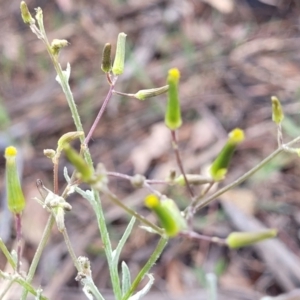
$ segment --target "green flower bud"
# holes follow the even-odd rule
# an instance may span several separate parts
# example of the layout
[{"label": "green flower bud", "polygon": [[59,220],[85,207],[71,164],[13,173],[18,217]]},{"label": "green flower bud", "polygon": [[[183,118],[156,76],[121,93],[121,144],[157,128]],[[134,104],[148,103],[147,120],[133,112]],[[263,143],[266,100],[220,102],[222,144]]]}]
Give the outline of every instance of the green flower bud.
[{"label": "green flower bud", "polygon": [[154,211],[158,218],[160,222],[162,227],[165,229],[166,233],[169,237],[174,237],[181,231],[187,228],[187,224],[180,211],[175,203],[172,199],[168,199],[160,201],[156,195],[150,193],[145,199],[145,205],[150,209]]},{"label": "green flower bud", "polygon": [[242,129],[236,128],[229,133],[229,137],[225,145],[217,157],[212,164],[210,168],[210,174],[214,181],[218,181],[223,180],[227,172],[227,170],[234,152],[236,148],[236,146],[244,140],[244,133]]},{"label": "green flower bud", "polygon": [[233,232],[227,237],[226,242],[229,248],[234,249],[239,248],[253,244],[262,241],[266,239],[273,238],[277,236],[277,230],[275,229],[270,229],[265,231],[257,232]]},{"label": "green flower bud", "polygon": [[6,181],[7,197],[8,207],[11,212],[15,214],[18,214],[22,212],[25,206],[25,199],[22,190],[17,170],[16,161],[17,149],[12,146],[6,148],[5,152],[6,166]]},{"label": "green flower bud", "polygon": [[272,105],[272,119],[276,124],[280,124],[283,120],[284,118],[284,114],[281,105],[280,101],[277,97],[273,96],[271,97]]},{"label": "green flower bud", "polygon": [[73,131],[75,132],[70,132],[66,133],[60,137],[59,141],[58,139],[58,144],[57,151],[60,152],[63,148],[65,144],[69,144],[72,141],[76,139],[84,136],[84,132],[82,131]]},{"label": "green flower bud", "polygon": [[137,92],[137,93],[133,95],[134,97],[140,100],[146,100],[144,99],[149,98],[157,96],[166,92],[167,90],[168,92],[169,86],[168,85],[161,87],[157,88],[141,90]]},{"label": "green flower bud", "polygon": [[170,69],[168,75],[167,82],[169,86],[168,93],[168,100],[166,112],[165,117],[165,123],[166,125],[169,129],[174,130],[178,129],[182,124],[181,113],[180,105],[178,93],[178,84],[180,76],[180,73],[178,69],[174,68]]},{"label": "green flower bud", "polygon": [[106,43],[103,49],[102,58],[101,68],[103,72],[108,73],[109,73],[112,67],[111,56],[111,45],[110,43]]},{"label": "green flower bud", "polygon": [[24,23],[26,24],[31,25],[35,24],[35,20],[34,19],[31,15],[28,8],[26,3],[25,1],[21,1],[20,5],[21,15]]},{"label": "green flower bud", "polygon": [[51,51],[54,56],[58,56],[59,53],[62,48],[65,47],[69,44],[67,40],[61,39],[54,39],[51,44]]},{"label": "green flower bud", "polygon": [[125,52],[126,34],[124,33],[119,33],[117,43],[116,53],[114,62],[113,66],[112,71],[114,75],[120,75],[122,74],[124,70]]},{"label": "green flower bud", "polygon": [[[210,183],[212,182],[211,178],[206,177],[202,175],[196,174],[186,174],[186,177],[189,183],[193,185],[200,185]],[[173,181],[177,184],[181,186],[185,186],[186,184],[185,180],[183,175],[180,175]]]},{"label": "green flower bud", "polygon": [[75,168],[79,174],[79,178],[84,182],[89,183],[91,182],[93,173],[92,169],[88,166],[83,157],[79,155],[79,153],[74,150],[69,144],[64,144],[63,149],[68,159]]}]

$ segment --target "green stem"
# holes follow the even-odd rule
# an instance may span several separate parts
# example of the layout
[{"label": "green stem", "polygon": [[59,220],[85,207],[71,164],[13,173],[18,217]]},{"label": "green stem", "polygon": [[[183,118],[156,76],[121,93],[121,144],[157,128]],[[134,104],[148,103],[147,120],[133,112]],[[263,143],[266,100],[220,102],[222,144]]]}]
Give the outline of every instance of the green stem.
[{"label": "green stem", "polygon": [[[46,245],[51,233],[52,228],[55,222],[55,217],[51,214],[49,217],[46,225],[40,242],[36,251],[33,259],[31,264],[26,278],[26,283],[27,281],[29,285],[30,284],[34,276],[36,269],[41,257],[43,251]],[[21,300],[26,300],[28,293],[28,289],[24,289],[22,295]]]},{"label": "green stem", "polygon": [[77,258],[77,257],[74,250],[67,232],[66,228],[64,228],[64,230],[60,233],[62,233],[69,253],[73,261],[73,263],[79,273],[81,271],[80,268]]},{"label": "green stem", "polygon": [[[38,292],[28,283],[26,279],[25,279],[20,275],[16,273],[12,275],[13,274],[8,274],[0,270],[0,278],[1,278],[15,282],[16,282],[20,285],[28,292],[35,296],[38,296]],[[42,300],[46,300],[48,299],[44,296],[40,296],[40,298],[38,298]]]},{"label": "green stem", "polygon": [[110,200],[123,209],[130,215],[135,217],[142,223],[150,227],[156,232],[160,235],[164,235],[164,233],[165,233],[163,229],[157,226],[151,222],[149,221],[141,215],[139,214],[135,211],[128,207],[122,202],[112,193],[108,190],[106,192],[110,199]]},{"label": "green stem", "polygon": [[112,248],[110,240],[109,235],[105,221],[105,217],[103,211],[100,199],[99,192],[93,189],[93,193],[95,201],[94,204],[94,209],[96,213],[98,225],[100,232],[103,244],[109,267],[110,275],[113,289],[116,299],[121,299],[122,295],[118,271],[115,267],[114,269],[114,263],[112,255]]},{"label": "green stem", "polygon": [[160,256],[168,242],[168,238],[162,236],[159,241],[157,245],[157,246],[147,262],[144,266],[140,271],[135,279],[132,284],[129,290],[122,299],[123,300],[127,300],[134,292],[137,288],[139,284],[144,277],[155,263]]},{"label": "green stem", "polygon": [[9,251],[1,238],[0,239],[0,248],[2,251],[7,260],[14,270],[16,269],[17,265]]},{"label": "green stem", "polygon": [[15,282],[13,281],[15,280],[11,279],[8,284],[4,289],[0,295],[0,299],[3,299],[5,295],[9,290],[13,284]]},{"label": "green stem", "polygon": [[194,209],[194,213],[207,205],[218,197],[223,194],[227,191],[237,186],[246,180],[250,177],[269,162],[279,154],[284,151],[289,147],[300,141],[300,136],[299,136],[288,143],[284,145],[282,145],[257,165],[240,177],[231,183],[226,186],[222,188],[218,191],[205,199],[198,204]]}]

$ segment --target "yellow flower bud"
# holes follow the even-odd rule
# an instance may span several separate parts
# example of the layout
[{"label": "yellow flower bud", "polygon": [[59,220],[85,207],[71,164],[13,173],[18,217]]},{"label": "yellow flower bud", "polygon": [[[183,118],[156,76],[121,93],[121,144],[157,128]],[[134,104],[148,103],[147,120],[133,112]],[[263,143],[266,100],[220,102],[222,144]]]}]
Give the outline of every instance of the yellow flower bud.
[{"label": "yellow flower bud", "polygon": [[228,167],[231,161],[232,157],[237,145],[243,141],[245,137],[244,138],[244,134],[243,130],[242,130],[238,128],[235,129],[229,133],[227,142],[226,143],[221,151],[210,167],[210,174],[214,181],[218,181],[223,180],[227,172]]},{"label": "yellow flower bud", "polygon": [[150,209],[154,211],[166,233],[170,237],[174,237],[181,231],[187,228],[187,224],[180,211],[175,203],[172,199],[168,199],[160,201],[156,195],[150,193],[145,199],[145,205]]},{"label": "yellow flower bud", "polygon": [[22,212],[25,206],[25,199],[22,190],[17,170],[16,161],[17,149],[12,146],[6,148],[5,152],[6,166],[6,181],[7,197],[8,207],[11,212],[15,214],[18,214]]}]

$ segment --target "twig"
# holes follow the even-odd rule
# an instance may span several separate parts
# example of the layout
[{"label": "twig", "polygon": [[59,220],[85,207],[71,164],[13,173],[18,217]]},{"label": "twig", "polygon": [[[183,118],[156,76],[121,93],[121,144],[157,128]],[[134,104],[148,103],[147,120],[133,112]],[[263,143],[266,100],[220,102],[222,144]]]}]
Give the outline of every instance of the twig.
[{"label": "twig", "polygon": [[180,170],[184,178],[185,183],[188,191],[193,199],[194,198],[194,194],[188,181],[185,173],[180,155],[177,139],[176,135],[176,131],[172,130],[171,131],[172,140],[172,144],[175,154],[177,163]]}]

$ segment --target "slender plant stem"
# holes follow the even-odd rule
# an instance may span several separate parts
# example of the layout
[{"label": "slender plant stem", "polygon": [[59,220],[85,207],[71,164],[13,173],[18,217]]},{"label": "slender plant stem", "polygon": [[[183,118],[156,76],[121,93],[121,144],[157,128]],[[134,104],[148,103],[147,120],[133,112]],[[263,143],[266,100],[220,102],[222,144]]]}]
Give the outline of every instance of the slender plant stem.
[{"label": "slender plant stem", "polygon": [[155,263],[160,256],[168,242],[168,238],[162,236],[159,241],[156,248],[155,249],[147,262],[144,266],[140,271],[135,279],[132,284],[129,290],[125,295],[122,300],[127,300],[134,292],[137,288],[139,284],[144,277]]},{"label": "slender plant stem", "polygon": [[100,199],[99,192],[93,189],[93,193],[95,201],[95,204],[94,208],[95,212],[96,212],[98,225],[100,232],[103,244],[109,267],[110,275],[114,294],[117,300],[121,299],[122,295],[120,284],[119,275],[114,265],[112,254],[112,248],[110,240],[109,235],[105,221],[105,218]]},{"label": "slender plant stem", "polygon": [[171,130],[172,142],[173,147],[175,154],[177,163],[180,170],[184,178],[185,183],[188,191],[193,199],[194,198],[194,194],[190,185],[190,184],[187,179],[186,174],[184,170],[183,165],[180,154],[175,130]]},{"label": "slender plant stem", "polygon": [[20,215],[19,213],[15,215],[16,221],[16,230],[17,248],[17,268],[16,270],[18,274],[20,271],[21,260],[22,248],[21,239],[22,241],[22,232],[21,217],[21,213]]},{"label": "slender plant stem", "polygon": [[59,189],[58,186],[58,162],[55,162],[53,165],[53,190],[54,194],[58,194]]},{"label": "slender plant stem", "polygon": [[61,232],[63,236],[69,253],[73,261],[73,263],[79,273],[81,271],[80,268],[77,258],[77,257],[74,250],[72,245],[70,241],[69,234],[68,236],[67,230],[65,227]]},{"label": "slender plant stem", "polygon": [[[107,175],[110,176],[119,178],[131,181],[134,177],[129,175],[116,172],[106,172]],[[145,179],[145,182],[149,184],[170,184],[170,182],[166,180],[147,179]]]},{"label": "slender plant stem", "polygon": [[130,98],[135,98],[134,95],[135,94],[130,94],[121,92],[114,90],[113,93],[123,96],[132,97]]},{"label": "slender plant stem", "polygon": [[147,226],[151,227],[154,231],[161,235],[164,235],[164,230],[156,225],[149,221],[141,215],[139,214],[135,211],[128,207],[122,202],[111,192],[108,190],[106,191],[105,192],[113,203],[114,203],[125,210],[129,215],[136,217],[139,221]]},{"label": "slender plant stem", "polygon": [[[49,217],[47,222],[41,239],[31,264],[26,278],[26,283],[30,284],[34,276],[36,269],[41,257],[43,251],[47,243],[51,233],[52,228],[55,222],[55,217],[51,214]],[[28,290],[24,289],[22,295],[21,300],[26,300],[28,294]]]},{"label": "slender plant stem", "polygon": [[204,240],[210,242],[216,243],[222,245],[226,245],[226,241],[227,240],[216,237],[212,237],[204,235],[191,231],[188,231],[184,232],[180,232],[180,236],[187,238],[199,240]]},{"label": "slender plant stem", "polygon": [[117,80],[117,77],[115,77],[112,82],[112,84],[111,84],[107,95],[99,111],[97,116],[84,141],[84,142],[87,146],[89,142],[104,112],[106,108],[108,103],[112,96],[114,87]]},{"label": "slender plant stem", "polygon": [[277,133],[278,147],[281,147],[283,145],[283,141],[282,126],[280,122],[277,126]]},{"label": "slender plant stem", "polygon": [[15,270],[17,266],[12,256],[6,246],[1,238],[0,239],[0,248],[2,251],[7,260],[14,270]]},{"label": "slender plant stem", "polygon": [[106,77],[109,84],[112,85],[111,75],[110,71],[109,73],[106,73]]},{"label": "slender plant stem", "polygon": [[[16,273],[14,274],[9,274],[4,272],[0,270],[0,278],[2,278],[8,280],[13,280],[11,281],[16,282],[20,285],[28,292],[35,296],[39,295],[38,294],[38,292],[28,283],[26,279],[24,279],[21,275]],[[47,298],[43,296],[40,296],[39,300],[47,300]],[[2,299],[1,297],[0,299]]]},{"label": "slender plant stem", "polygon": [[13,278],[12,280],[11,278],[9,282],[8,283],[8,284],[4,289],[0,295],[0,299],[3,299],[5,295],[9,290],[12,286],[14,282]]}]

